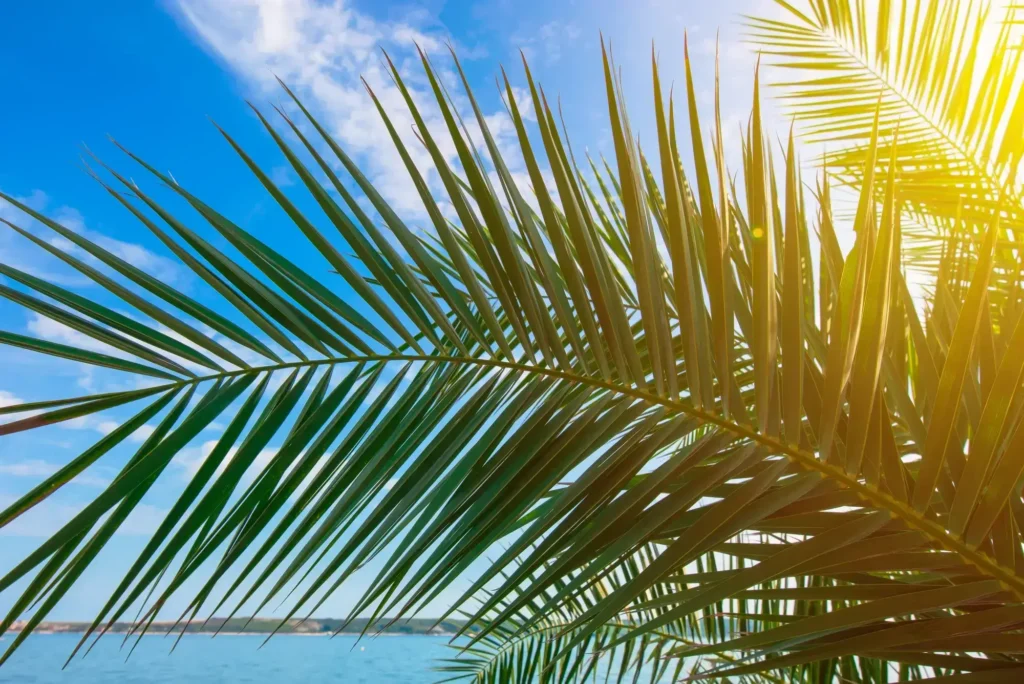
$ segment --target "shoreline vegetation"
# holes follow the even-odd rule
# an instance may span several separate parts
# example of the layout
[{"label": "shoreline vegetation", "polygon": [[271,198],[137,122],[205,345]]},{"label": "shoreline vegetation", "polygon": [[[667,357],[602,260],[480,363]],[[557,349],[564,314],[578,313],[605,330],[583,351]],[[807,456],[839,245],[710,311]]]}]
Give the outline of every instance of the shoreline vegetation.
[{"label": "shoreline vegetation", "polygon": [[[356,618],[347,625],[344,619],[324,618],[304,620],[292,619],[277,630],[277,635],[321,636],[342,635],[357,636],[365,632],[370,636],[416,635],[421,636],[454,636],[463,627],[461,622],[450,620],[439,622],[429,618],[415,618],[403,620],[394,623],[388,618],[379,620],[367,630],[369,618]],[[205,621],[200,620],[179,624],[169,621],[153,622],[146,633],[156,635],[178,634],[185,628],[186,633],[193,634],[243,635],[270,634],[280,623],[280,619],[236,617],[228,619],[215,617]],[[46,621],[39,624],[32,631],[37,634],[85,633],[90,628],[91,622],[63,621]],[[132,631],[133,622],[116,622],[109,628],[108,633],[124,634]],[[20,632],[24,625],[16,621],[8,631]],[[338,632],[344,625],[346,630]]]}]

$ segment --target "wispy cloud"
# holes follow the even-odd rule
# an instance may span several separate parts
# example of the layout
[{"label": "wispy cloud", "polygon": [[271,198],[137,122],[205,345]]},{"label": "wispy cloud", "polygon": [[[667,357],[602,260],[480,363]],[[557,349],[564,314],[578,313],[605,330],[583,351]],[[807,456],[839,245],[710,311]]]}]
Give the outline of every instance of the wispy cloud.
[{"label": "wispy cloud", "polygon": [[[26,330],[30,335],[45,340],[121,358],[134,358],[130,355],[97,340],[55,320],[37,313],[31,313],[26,324]],[[83,391],[93,393],[138,389],[141,382],[149,382],[138,377],[126,376],[122,373],[103,369],[84,363],[74,363],[79,373],[75,384]],[[53,363],[69,363],[62,360],[54,360]]]},{"label": "wispy cloud", "polygon": [[[14,406],[26,403],[24,399],[9,391],[4,390],[0,390],[0,408]],[[0,424],[25,419],[39,414],[41,411],[36,410],[32,411],[21,411],[17,413],[0,416]]]},{"label": "wispy cloud", "polygon": [[[380,21],[340,0],[322,2],[315,0],[175,0],[182,21],[212,53],[225,62],[252,89],[262,96],[283,99],[274,75],[285,81],[309,106],[340,144],[361,163],[365,172],[392,206],[403,215],[422,217],[424,209],[410,176],[360,79],[364,78],[386,109],[418,169],[425,174],[432,189],[440,187],[428,152],[415,138],[413,120],[400,93],[384,68],[378,46],[387,49],[408,84],[413,98],[431,130],[444,130],[444,122],[432,104],[433,95],[418,69],[415,43],[429,54],[438,52],[435,62],[444,81],[453,86],[455,79],[447,64],[445,44],[451,37],[421,13],[411,13],[400,19]],[[438,145],[448,161],[455,161],[456,151],[447,136],[439,136]],[[462,60],[480,56],[479,50],[457,48]],[[497,135],[509,137],[515,132],[505,125]],[[456,97],[457,105],[464,110],[465,102]]]},{"label": "wispy cloud", "polygon": [[0,390],[0,408],[18,405],[24,403],[24,401],[9,391]]},{"label": "wispy cloud", "polygon": [[[40,459],[28,459],[14,462],[0,462],[0,475],[38,479],[42,479],[56,473],[60,466]],[[94,487],[104,487],[111,483],[109,479],[88,473],[81,473],[69,482],[73,484]]]},{"label": "wispy cloud", "polygon": [[[84,508],[84,504],[76,505],[46,500],[35,506],[24,514],[0,529],[0,536],[13,537],[51,537]],[[153,534],[166,515],[168,510],[149,504],[138,504],[118,528],[117,534],[129,536],[148,536]],[[0,495],[0,508],[4,508],[16,500],[10,496]]]},{"label": "wispy cloud", "polygon": [[[138,244],[115,239],[99,232],[89,229],[82,214],[76,209],[62,206],[55,209],[51,217],[58,223],[95,243],[109,252],[148,274],[170,285],[181,286],[186,285],[190,279],[187,269],[175,260],[161,256]],[[94,266],[98,266],[101,262],[59,236],[50,241],[57,244],[66,252]]]},{"label": "wispy cloud", "polygon": [[[187,270],[175,260],[158,255],[140,244],[119,240],[88,227],[84,216],[74,207],[54,204],[44,191],[37,189],[25,196],[15,197],[18,201],[43,214],[70,230],[88,239],[115,255],[163,281],[180,287],[188,285],[190,278]],[[41,249],[8,230],[1,230],[0,235],[0,261],[14,265],[32,274],[59,284],[75,287],[90,285],[92,281],[48,255]],[[0,217],[34,233],[46,241],[94,267],[100,267],[99,261],[67,240],[53,232],[41,227],[39,223],[6,201],[0,199]]]},{"label": "wispy cloud", "polygon": [[100,352],[107,354],[113,354],[119,351],[56,320],[37,313],[31,313],[26,326],[28,331],[38,337],[50,341],[57,342],[84,350]]},{"label": "wispy cloud", "polygon": [[511,42],[516,49],[520,49],[528,59],[540,59],[544,65],[552,65],[560,60],[564,50],[571,47],[581,35],[581,29],[574,23],[553,20],[526,31],[521,31],[512,35]]},{"label": "wispy cloud", "polygon": [[[15,265],[22,270],[36,276],[61,285],[76,286],[88,284],[88,279],[70,271],[56,261],[4,226],[0,233],[0,262]],[[0,218],[24,228],[29,228],[34,222],[7,201],[0,199]],[[40,190],[36,190],[28,195],[14,197],[20,202],[38,211],[44,211],[48,203],[48,197]]]},{"label": "wispy cloud", "polygon": [[[172,466],[178,468],[183,481],[187,482],[192,480],[202,465],[216,447],[218,440],[214,439],[185,449],[178,453],[172,460]],[[242,482],[246,484],[253,483],[278,454],[281,448],[275,446],[270,446],[263,449],[257,454],[243,475]],[[291,497],[293,499],[306,489],[328,461],[322,456],[310,469]],[[238,453],[238,447],[231,447],[225,457],[218,465],[215,475],[219,477],[227,468]],[[282,478],[288,477],[306,455],[304,452],[290,459],[282,474]],[[393,483],[389,483],[386,488],[390,489]]]},{"label": "wispy cloud", "polygon": [[291,168],[287,166],[282,165],[274,167],[271,171],[270,176],[275,185],[282,188],[294,185],[295,181]]},{"label": "wispy cloud", "polygon": [[[172,465],[180,469],[184,481],[190,481],[213,451],[220,440],[213,439],[206,441],[199,445],[186,448],[177,453],[172,460]],[[278,447],[267,447],[259,452],[248,468],[246,474],[246,479],[251,482],[267,465],[278,451]],[[228,451],[227,455],[218,465],[216,472],[218,476],[223,473],[238,452],[238,447],[231,447]]]}]

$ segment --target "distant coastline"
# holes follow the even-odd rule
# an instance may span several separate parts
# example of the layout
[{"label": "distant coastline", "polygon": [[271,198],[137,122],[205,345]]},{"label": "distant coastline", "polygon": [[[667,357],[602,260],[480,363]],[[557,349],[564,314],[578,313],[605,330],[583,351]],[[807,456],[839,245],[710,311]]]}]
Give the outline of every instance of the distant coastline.
[{"label": "distant coastline", "polygon": [[[344,619],[322,618],[301,621],[296,619],[288,620],[282,627],[280,619],[236,617],[228,619],[215,617],[208,620],[176,624],[171,621],[155,621],[148,627],[146,634],[156,635],[177,634],[184,630],[188,634],[217,634],[224,636],[268,635],[276,629],[278,635],[313,636],[330,636],[334,634],[356,636],[364,633],[368,636],[393,636],[408,635],[431,636],[453,636],[464,626],[460,621],[445,620],[439,623],[435,619],[423,618],[412,618],[393,622],[388,618],[380,619],[371,624],[369,618],[356,618],[347,624]],[[75,621],[44,621],[33,630],[33,634],[83,634],[89,630],[91,623]],[[124,634],[133,631],[133,624],[128,622],[115,622],[106,633]],[[23,621],[16,621],[8,631],[18,632],[26,625]]]}]

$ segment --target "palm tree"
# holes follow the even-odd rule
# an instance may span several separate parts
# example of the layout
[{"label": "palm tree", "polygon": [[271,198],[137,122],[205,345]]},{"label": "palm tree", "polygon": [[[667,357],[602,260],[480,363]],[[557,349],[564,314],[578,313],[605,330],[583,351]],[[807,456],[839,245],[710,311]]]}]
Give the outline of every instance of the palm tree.
[{"label": "palm tree", "polygon": [[[0,527],[28,511],[149,423],[155,426],[109,487],[0,580],[0,592],[25,582],[0,632],[24,614],[28,621],[4,654],[5,660],[79,578],[181,450],[218,416],[228,426],[74,650],[138,608],[133,634],[141,636],[189,580],[201,586],[178,621],[285,602],[288,619],[306,617],[371,558],[383,566],[350,614],[371,614],[369,625],[413,615],[471,570],[473,583],[446,615],[465,618],[464,640],[445,671],[479,681],[576,681],[598,675],[736,681],[882,681],[892,667],[904,675],[965,673],[957,681],[1018,681],[1024,634],[1020,478],[1023,469],[1020,380],[1024,365],[1021,293],[993,275],[1001,216],[978,210],[958,217],[958,231],[980,235],[944,252],[924,322],[901,270],[903,192],[900,149],[876,113],[858,184],[855,247],[845,256],[838,247],[827,176],[807,198],[791,134],[786,151],[773,152],[762,127],[757,78],[738,178],[727,172],[718,106],[707,147],[687,62],[685,107],[695,175],[684,174],[672,96],[666,103],[653,62],[657,156],[647,157],[630,126],[613,64],[603,56],[615,159],[581,168],[545,97],[525,68],[540,142],[536,147],[506,77],[507,103],[532,188],[518,186],[464,80],[482,150],[424,55],[423,66],[448,130],[429,130],[394,65],[390,66],[457,218],[443,212],[376,97],[370,93],[421,195],[432,230],[411,230],[295,96],[302,122],[279,110],[287,136],[256,112],[323,214],[304,213],[225,131],[226,140],[326,262],[318,279],[135,155],[123,150],[210,225],[191,229],[139,184],[104,164],[100,184],[224,302],[214,310],[10,197],[2,196],[76,249],[8,225],[109,291],[132,316],[3,264],[1,294],[110,347],[103,352],[2,332],[4,343],[145,378],[139,389],[0,408],[15,417],[0,428],[6,435],[129,405],[136,414],[0,513]],[[281,444],[252,482],[243,476],[275,437]],[[211,228],[240,254],[234,259],[201,236]],[[373,219],[348,185],[353,182],[381,219]],[[439,150],[450,141],[459,155],[456,169]],[[338,295],[338,276],[354,294]]]}]

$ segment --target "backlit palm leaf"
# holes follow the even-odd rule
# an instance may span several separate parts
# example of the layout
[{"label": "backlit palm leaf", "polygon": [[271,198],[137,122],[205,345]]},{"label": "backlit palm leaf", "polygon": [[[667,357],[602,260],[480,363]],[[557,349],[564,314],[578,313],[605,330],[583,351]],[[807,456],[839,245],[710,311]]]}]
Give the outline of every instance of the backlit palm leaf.
[{"label": "backlit palm leaf", "polygon": [[[444,213],[379,106],[424,203],[431,231],[414,231],[385,201],[344,151],[295,99],[304,121],[283,118],[288,137],[260,118],[322,213],[305,214],[231,138],[225,138],[323,259],[323,278],[296,264],[130,152],[159,182],[138,185],[112,168],[97,179],[224,302],[213,310],[9,197],[5,199],[91,256],[87,262],[39,237],[39,243],[114,295],[131,318],[5,265],[5,295],[112,348],[105,354],[4,332],[3,343],[152,378],[145,389],[2,408],[5,435],[130,404],[138,413],[1,513],[0,527],[18,518],[150,422],[156,425],[110,486],[0,580],[0,592],[25,582],[0,632],[24,614],[29,621],[4,654],[5,659],[70,589],[180,451],[217,418],[227,427],[79,644],[135,610],[140,637],[173,596],[191,596],[181,621],[285,605],[287,617],[306,617],[371,559],[381,567],[351,613],[398,619],[418,612],[460,577],[474,580],[455,610],[466,616],[465,653],[448,670],[485,681],[570,681],[603,662],[617,679],[639,676],[789,680],[881,677],[890,662],[905,670],[1018,677],[1024,611],[1021,394],[1020,292],[989,287],[999,224],[965,219],[979,236],[943,254],[930,317],[921,322],[900,270],[902,223],[896,200],[902,148],[873,126],[856,220],[857,243],[845,257],[838,249],[825,182],[819,207],[806,207],[794,149],[772,153],[761,127],[757,90],[739,177],[725,170],[719,121],[707,150],[688,69],[686,100],[696,177],[683,172],[674,104],[656,88],[657,153],[639,149],[608,57],[604,62],[615,159],[593,174],[579,167],[541,89],[526,72],[540,136],[531,136],[506,79],[507,99],[532,188],[517,186],[473,101],[475,124],[462,121],[425,57],[424,67],[447,126],[428,131],[411,97],[406,99],[456,218]],[[148,184],[179,196],[206,224],[191,227],[166,209]],[[445,135],[455,144],[457,168],[438,149]],[[209,242],[214,234],[231,244],[237,260]],[[777,179],[771,158],[782,153],[786,175]],[[821,258],[812,258],[812,228],[820,235]],[[371,204],[380,223],[352,193],[349,183]],[[338,295],[338,276],[354,294]],[[480,148],[466,131],[478,125]]]},{"label": "backlit palm leaf", "polygon": [[[896,128],[900,131],[895,159],[903,210],[924,217],[928,231],[907,234],[912,240],[930,247],[927,260],[914,260],[910,266],[934,273],[937,239],[966,231],[960,219],[968,217],[983,222],[995,212],[1003,212],[1007,239],[1018,239],[1024,223],[1024,66],[1022,59],[1024,7],[1018,2],[992,3],[969,0],[909,0],[905,2],[852,0],[775,0],[785,19],[748,17],[749,37],[771,67],[785,107],[800,122],[806,140],[824,144],[829,169],[845,181],[855,183],[863,177],[876,107],[879,111],[878,161],[888,159]],[[1009,269],[1015,258],[1004,253]],[[982,236],[976,233],[966,236],[979,242]]]}]

